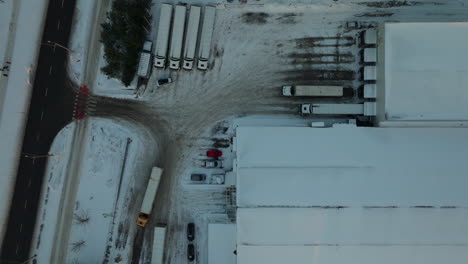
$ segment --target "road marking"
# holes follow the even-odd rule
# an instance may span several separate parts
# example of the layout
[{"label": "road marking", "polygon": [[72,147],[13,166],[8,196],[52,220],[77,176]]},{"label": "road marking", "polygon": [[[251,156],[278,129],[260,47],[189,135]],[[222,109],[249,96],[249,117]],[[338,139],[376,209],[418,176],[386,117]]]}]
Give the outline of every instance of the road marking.
[{"label": "road marking", "polygon": [[42,110],[41,115],[41,120],[43,120],[43,118],[44,112]]},{"label": "road marking", "polygon": [[48,87],[46,87],[45,94],[46,97],[48,93]]},{"label": "road marking", "polygon": [[29,179],[28,186],[25,188],[29,188],[31,186],[31,182],[32,180],[30,177]]},{"label": "road marking", "polygon": [[49,71],[49,75],[51,75],[52,69],[52,65],[50,65]]},{"label": "road marking", "polygon": [[62,9],[64,6],[64,0],[62,0],[61,7]]},{"label": "road marking", "polygon": [[36,136],[36,140],[38,143],[40,136],[39,132]]},{"label": "road marking", "polygon": [[25,202],[24,206],[25,210],[27,207],[27,203],[28,203],[26,199]]},{"label": "road marking", "polygon": [[21,234],[22,230],[23,225],[21,223],[20,226],[19,232],[20,232]]},{"label": "road marking", "polygon": [[17,240],[16,247],[16,252],[15,252],[18,257],[19,255],[18,253],[19,249],[19,244]]},{"label": "road marking", "polygon": [[57,29],[58,31],[60,28],[60,20],[58,20]]}]

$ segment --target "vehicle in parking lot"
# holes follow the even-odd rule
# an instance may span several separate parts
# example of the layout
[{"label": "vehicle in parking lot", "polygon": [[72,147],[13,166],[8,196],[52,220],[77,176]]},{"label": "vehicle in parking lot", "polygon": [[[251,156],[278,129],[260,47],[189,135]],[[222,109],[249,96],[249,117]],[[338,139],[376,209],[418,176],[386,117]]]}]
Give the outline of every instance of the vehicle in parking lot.
[{"label": "vehicle in parking lot", "polygon": [[189,261],[193,261],[195,258],[195,251],[194,246],[193,244],[189,244],[187,250],[187,258]]},{"label": "vehicle in parking lot", "polygon": [[213,184],[224,184],[225,179],[225,175],[223,174],[213,174],[211,175],[211,179],[210,183]]},{"label": "vehicle in parking lot", "polygon": [[189,241],[193,241],[195,237],[195,227],[194,223],[188,223],[187,228],[187,238]]},{"label": "vehicle in parking lot", "polygon": [[210,157],[217,158],[222,156],[222,151],[221,151],[217,149],[211,149],[206,152],[207,157]]},{"label": "vehicle in parking lot", "polygon": [[205,181],[206,179],[206,174],[191,174],[191,181],[199,181],[197,182]]},{"label": "vehicle in parking lot", "polygon": [[160,86],[161,86],[172,83],[172,79],[170,78],[164,78],[166,79],[161,79],[157,80],[157,85]]},{"label": "vehicle in parking lot", "polygon": [[215,168],[222,167],[222,162],[220,161],[204,161],[202,165],[203,167],[210,168]]}]

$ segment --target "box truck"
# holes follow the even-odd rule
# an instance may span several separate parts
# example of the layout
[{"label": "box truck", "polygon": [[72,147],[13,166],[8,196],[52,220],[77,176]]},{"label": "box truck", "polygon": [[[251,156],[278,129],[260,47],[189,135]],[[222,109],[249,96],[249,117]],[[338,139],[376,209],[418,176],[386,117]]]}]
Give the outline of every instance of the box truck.
[{"label": "box truck", "polygon": [[198,55],[198,68],[202,70],[208,69],[208,61],[210,53],[212,37],[214,28],[215,16],[216,8],[210,6],[206,6],[205,9],[202,30],[200,40],[199,50]]},{"label": "box truck", "polygon": [[309,114],[324,115],[353,115],[376,116],[376,106],[375,102],[366,102],[363,104],[300,104],[300,113],[305,115]]},{"label": "box truck", "polygon": [[289,96],[320,97],[332,97],[353,96],[353,88],[343,88],[343,86],[326,86],[304,85],[290,85],[282,87],[282,96]]},{"label": "box truck", "polygon": [[193,69],[193,63],[194,63],[196,47],[198,35],[200,21],[201,7],[191,5],[190,9],[190,13],[186,33],[184,49],[184,57],[183,68],[189,70]]},{"label": "box truck", "polygon": [[180,68],[180,64],[182,48],[184,32],[185,27],[186,11],[186,7],[178,4],[175,8],[174,20],[172,28],[171,40],[170,53],[170,68],[177,70]]},{"label": "box truck", "polygon": [[152,264],[163,264],[163,260],[165,244],[166,230],[166,225],[159,224],[154,228],[153,247],[151,261]]},{"label": "box truck", "polygon": [[162,4],[160,13],[155,51],[154,56],[155,54],[154,65],[156,67],[163,68],[165,67],[167,54],[170,29],[172,14],[172,5],[168,4]]},{"label": "box truck", "polygon": [[152,42],[150,41],[145,41],[143,49],[140,55],[140,58],[137,70],[137,75],[143,78],[148,78],[150,71],[151,67],[150,66],[151,62]]},{"label": "box truck", "polygon": [[145,227],[150,215],[156,195],[160,180],[163,170],[157,167],[153,167],[151,173],[147,186],[144,196],[137,222],[138,226]]}]

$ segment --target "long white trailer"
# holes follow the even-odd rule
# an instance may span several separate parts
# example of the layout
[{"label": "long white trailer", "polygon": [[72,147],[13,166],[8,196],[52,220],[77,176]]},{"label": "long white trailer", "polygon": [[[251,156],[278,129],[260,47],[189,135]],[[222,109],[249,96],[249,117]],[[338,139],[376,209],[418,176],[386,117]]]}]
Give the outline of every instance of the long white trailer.
[{"label": "long white trailer", "polygon": [[166,226],[164,225],[160,225],[155,227],[154,232],[153,243],[153,247],[151,261],[152,264],[163,264],[163,260],[165,244],[166,230]]},{"label": "long white trailer", "polygon": [[343,88],[343,86],[328,86],[306,85],[288,85],[282,87],[282,92],[283,96],[299,96],[322,97],[337,97],[348,96],[352,95],[352,88]]},{"label": "long white trailer", "polygon": [[151,60],[152,42],[150,41],[145,41],[141,55],[140,53],[140,58],[137,70],[137,75],[144,78],[148,78],[148,77],[150,73],[151,66],[150,68]]},{"label": "long white trailer", "polygon": [[139,216],[137,222],[138,226],[144,227],[146,224],[150,216],[154,200],[155,199],[160,180],[163,170],[157,167],[153,167],[147,186],[144,197],[141,207]]},{"label": "long white trailer", "polygon": [[170,31],[170,27],[172,15],[172,5],[168,4],[162,4],[161,7],[157,36],[156,45],[154,56],[155,57],[154,64],[155,67],[163,68],[165,67],[168,48],[168,44]]},{"label": "long white trailer", "polygon": [[182,48],[185,25],[186,13],[186,6],[177,5],[175,8],[174,20],[172,28],[171,42],[170,51],[170,68],[176,70],[180,68],[180,64]]},{"label": "long white trailer", "polygon": [[193,69],[193,63],[195,58],[195,54],[198,35],[200,21],[201,7],[191,5],[190,9],[190,13],[186,33],[184,49],[184,57],[183,68],[189,70]]},{"label": "long white trailer", "polygon": [[214,28],[215,16],[216,11],[215,7],[207,6],[205,8],[203,23],[201,36],[200,41],[200,45],[198,55],[198,68],[202,70],[208,69],[208,61],[210,53],[212,38]]},{"label": "long white trailer", "polygon": [[363,104],[301,104],[301,114],[307,114],[328,115],[353,115],[376,116],[376,106],[375,102],[366,102]]}]

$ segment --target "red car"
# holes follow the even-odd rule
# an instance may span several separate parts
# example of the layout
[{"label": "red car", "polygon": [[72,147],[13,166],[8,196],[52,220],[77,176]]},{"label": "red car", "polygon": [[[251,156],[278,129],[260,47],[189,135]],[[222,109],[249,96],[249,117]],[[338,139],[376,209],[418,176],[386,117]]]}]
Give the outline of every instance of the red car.
[{"label": "red car", "polygon": [[208,150],[206,154],[208,156],[206,157],[217,158],[222,156],[222,152],[220,150],[214,149],[210,149],[212,150]]}]

